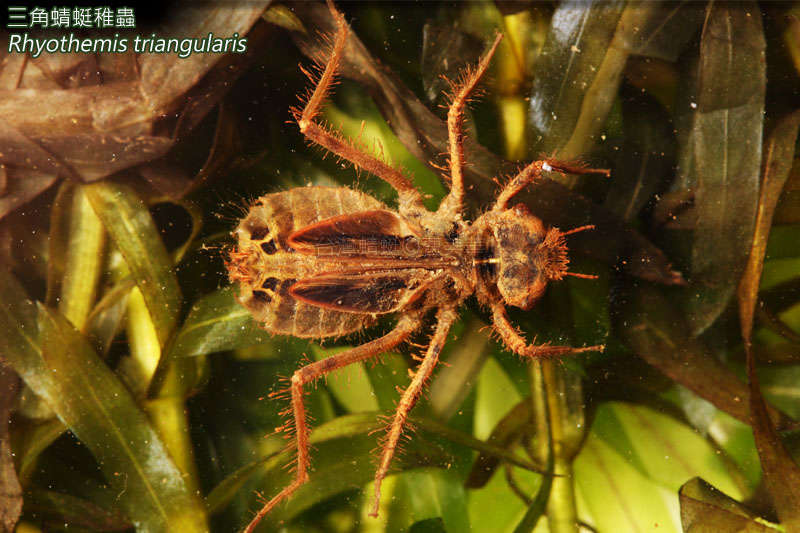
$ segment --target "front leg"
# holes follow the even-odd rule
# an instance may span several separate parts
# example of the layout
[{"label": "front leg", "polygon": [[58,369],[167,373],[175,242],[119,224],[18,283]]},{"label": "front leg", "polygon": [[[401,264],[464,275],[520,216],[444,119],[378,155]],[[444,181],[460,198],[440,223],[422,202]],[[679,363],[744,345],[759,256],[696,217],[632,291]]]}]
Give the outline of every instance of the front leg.
[{"label": "front leg", "polygon": [[495,330],[499,335],[509,350],[523,357],[531,358],[546,357],[555,357],[588,351],[604,351],[605,345],[600,345],[584,347],[556,346],[546,344],[542,345],[528,344],[524,338],[510,322],[505,307],[502,303],[492,304],[493,324]]},{"label": "front leg", "polygon": [[554,171],[564,174],[602,174],[609,178],[611,170],[605,169],[597,169],[585,167],[577,164],[550,159],[532,162],[516,175],[503,189],[498,196],[493,210],[498,211],[506,209],[508,202],[517,194],[527,186],[535,182],[541,178],[543,171],[550,172]]},{"label": "front leg", "polygon": [[[415,317],[401,320],[392,331],[377,339],[300,368],[292,376],[290,385],[291,405],[295,434],[296,454],[296,476],[293,482],[266,503],[246,527],[243,533],[252,533],[261,520],[277,505],[289,497],[308,480],[309,457],[308,442],[310,432],[306,419],[306,412],[303,397],[303,386],[335,370],[378,355],[392,349],[407,339],[420,326],[420,320]],[[288,422],[283,429],[290,430]]]}]

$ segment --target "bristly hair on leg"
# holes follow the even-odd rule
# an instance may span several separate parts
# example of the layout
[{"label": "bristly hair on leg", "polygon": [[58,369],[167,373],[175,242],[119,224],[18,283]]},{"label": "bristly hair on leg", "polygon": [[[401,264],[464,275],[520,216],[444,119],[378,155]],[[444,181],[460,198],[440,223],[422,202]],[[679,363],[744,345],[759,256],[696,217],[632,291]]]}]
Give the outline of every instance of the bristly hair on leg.
[{"label": "bristly hair on leg", "polygon": [[588,163],[582,160],[577,159],[569,160],[560,160],[552,156],[541,155],[540,160],[544,162],[543,170],[549,172],[558,172],[561,174],[574,174],[578,175],[589,174],[601,174],[608,178],[610,175],[610,169],[603,169],[590,167]]}]

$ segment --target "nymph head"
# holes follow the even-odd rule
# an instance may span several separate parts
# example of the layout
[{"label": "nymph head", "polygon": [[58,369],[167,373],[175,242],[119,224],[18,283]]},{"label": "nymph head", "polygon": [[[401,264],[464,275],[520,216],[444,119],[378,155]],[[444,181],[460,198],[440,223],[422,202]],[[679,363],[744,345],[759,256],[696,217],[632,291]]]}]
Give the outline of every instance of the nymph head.
[{"label": "nymph head", "polygon": [[549,281],[560,280],[568,274],[567,269],[569,261],[565,235],[588,228],[584,227],[565,233],[556,228],[546,228],[541,220],[535,216],[523,204],[517,204],[511,208],[487,213],[484,217],[486,232],[493,257],[484,261],[493,265],[494,281],[497,291],[506,304],[528,310],[543,294]]}]

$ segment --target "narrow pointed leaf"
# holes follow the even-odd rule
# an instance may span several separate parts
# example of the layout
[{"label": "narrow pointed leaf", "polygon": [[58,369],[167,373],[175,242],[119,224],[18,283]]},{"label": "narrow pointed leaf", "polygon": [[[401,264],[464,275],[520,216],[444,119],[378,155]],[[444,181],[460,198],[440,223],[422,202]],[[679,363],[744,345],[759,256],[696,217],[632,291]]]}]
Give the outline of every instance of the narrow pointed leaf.
[{"label": "narrow pointed leaf", "polygon": [[767,140],[763,165],[763,176],[754,233],[748,262],[739,289],[739,306],[742,334],[745,345],[750,391],[751,423],[764,474],[764,480],[782,523],[787,527],[800,527],[800,469],[787,451],[769,418],[760,387],[751,346],[751,337],[754,314],[769,231],[772,224],[772,215],[791,167],[800,121],[800,112],[795,112],[780,120]]},{"label": "narrow pointed leaf", "polygon": [[636,221],[642,209],[674,174],[675,140],[671,122],[666,111],[651,98],[623,87],[622,98],[623,128],[626,134],[625,145],[621,151],[604,205],[610,211],[626,222]]},{"label": "narrow pointed leaf", "polygon": [[163,346],[176,325],[180,311],[181,295],[171,261],[152,218],[146,206],[130,188],[108,181],[87,185],[85,191],[95,211],[125,259],[131,274],[142,294],[154,325],[160,344]]},{"label": "narrow pointed leaf", "polygon": [[[750,416],[746,400],[749,396],[747,385],[738,378],[735,373],[712,356],[709,349],[699,340],[692,337],[689,327],[677,309],[655,288],[646,286],[636,287],[627,287],[619,293],[613,302],[614,329],[621,338],[639,356],[670,378],[739,420],[749,424]],[[790,419],[773,408],[769,408],[770,416],[783,428],[791,423]]]},{"label": "narrow pointed leaf", "polygon": [[[292,516],[311,504],[347,489],[361,487],[373,477],[375,468],[373,459],[376,441],[385,425],[377,419],[376,413],[359,413],[340,417],[313,429],[309,440],[315,451],[314,472],[326,471],[318,480],[313,473],[310,482],[293,497],[300,500],[297,504],[290,502],[284,512],[276,510],[276,516]],[[404,453],[397,457],[393,472],[421,466],[451,466],[452,457],[443,455],[440,445],[433,446],[426,435],[446,440],[456,445],[486,453],[494,453],[509,463],[531,471],[538,471],[537,466],[526,460],[520,458],[513,452],[476,439],[469,435],[429,419],[410,417],[410,426],[417,428],[414,438],[403,446]],[[291,459],[290,453],[280,453],[252,463],[239,469],[214,488],[205,499],[210,513],[214,513],[222,509],[250,479],[263,473],[265,477],[264,486],[275,493],[290,482],[290,474],[284,467]]]},{"label": "narrow pointed leaf", "polygon": [[[504,448],[509,448],[515,440],[519,439],[523,432],[526,425],[530,423],[531,411],[530,399],[526,397],[513,408],[497,423],[486,442]],[[465,484],[466,488],[480,488],[486,485],[500,464],[500,459],[494,455],[481,453],[476,458]]]},{"label": "narrow pointed leaf", "polygon": [[93,531],[120,531],[129,530],[132,526],[131,522],[121,513],[104,509],[93,502],[82,499],[69,494],[43,490],[35,490],[26,493],[25,506],[26,512],[33,513],[37,516],[43,515],[58,523],[62,523],[71,527],[81,527]]},{"label": "narrow pointed leaf", "polygon": [[180,474],[146,416],[136,405],[127,390],[98,357],[87,342],[64,318],[40,305],[39,311],[42,359],[51,377],[44,378],[36,390],[53,408],[74,434],[92,451],[111,485],[121,491],[120,503],[138,529],[149,531],[206,531],[204,512],[198,500],[187,491]]},{"label": "narrow pointed leaf", "polygon": [[[534,136],[533,140],[538,142],[539,151],[550,153],[560,150],[573,135],[583,111],[582,103],[588,92],[588,88],[599,79],[606,56],[613,53],[611,46],[617,24],[624,10],[624,2],[562,2],[552,16],[550,31],[536,67],[534,84],[530,94],[530,106],[529,115]],[[614,61],[614,71],[608,75],[617,81],[621,72],[618,61]],[[560,154],[568,158],[577,154]],[[591,122],[590,117],[585,117],[585,121]],[[605,118],[604,112],[600,120]]]},{"label": "narrow pointed leaf", "polygon": [[[541,518],[545,515],[550,498],[554,480],[553,476],[543,476],[541,484],[535,496],[531,502],[524,516],[515,529],[513,533],[527,533],[533,531]],[[553,453],[549,453],[547,469],[552,471],[554,467]],[[552,441],[549,448],[552,450]]]},{"label": "narrow pointed leaf", "polygon": [[[314,429],[309,440],[314,447],[314,470],[308,483],[299,489],[287,505],[276,509],[270,516],[270,523],[277,525],[283,520],[287,520],[314,504],[341,492],[360,488],[373,478],[375,468],[373,460],[377,436],[370,433],[383,427],[373,412],[339,417]],[[261,486],[265,496],[271,496],[290,483],[293,473],[283,467],[291,460],[291,452],[278,454],[243,467],[227,478],[206,497],[209,512],[213,513],[221,509],[249,479],[255,476],[262,476]],[[415,438],[405,445],[405,453],[394,462],[393,471],[401,471],[420,466],[445,466],[449,459],[421,438]]]},{"label": "narrow pointed leaf", "polygon": [[[98,357],[85,338],[57,313],[43,306],[39,307],[37,329],[36,308],[13,278],[6,274],[0,276],[0,290],[3,294],[0,319],[0,349],[27,384],[52,407],[59,417],[95,456],[113,491],[119,494],[119,503],[132,522],[142,531],[205,531],[204,510],[195,497],[187,492],[181,476],[145,415],[134,402],[128,391]],[[16,296],[12,301],[4,297],[12,294]]]},{"label": "narrow pointed leaf", "polygon": [[800,120],[800,111],[795,111],[780,120],[768,136],[764,149],[763,175],[753,238],[747,265],[739,287],[739,307],[743,339],[750,344],[753,321],[764,258],[772,222],[772,217],[792,165]]}]

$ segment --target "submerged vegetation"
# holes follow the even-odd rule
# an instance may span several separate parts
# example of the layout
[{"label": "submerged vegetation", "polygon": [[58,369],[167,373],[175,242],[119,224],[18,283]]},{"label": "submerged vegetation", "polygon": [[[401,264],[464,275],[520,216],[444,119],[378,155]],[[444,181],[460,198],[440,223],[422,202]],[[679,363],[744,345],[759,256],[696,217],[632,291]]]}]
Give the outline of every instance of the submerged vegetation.
[{"label": "submerged vegetation", "polygon": [[[492,201],[500,180],[542,153],[611,169],[611,179],[551,177],[518,197],[547,223],[566,229],[593,223],[597,229],[570,237],[571,269],[600,277],[554,283],[532,311],[511,313],[530,339],[572,345],[606,344],[606,351],[537,362],[522,361],[488,338],[486,309],[464,308],[425,397],[411,414],[414,430],[384,484],[381,515],[368,518],[380,416],[391,412],[419,349],[413,346],[337,373],[307,394],[314,425],[311,480],[266,519],[262,531],[594,531],[800,530],[800,238],[800,165],[795,152],[800,122],[800,10],[792,4],[696,2],[497,2],[340,4],[352,28],[339,85],[325,120],[406,169],[433,208],[447,190],[436,168],[445,162],[447,135],[444,117],[446,83],[479,57],[498,30],[504,33],[481,99],[473,103],[467,123],[466,170],[471,217]],[[392,205],[389,187],[307,147],[288,113],[308,84],[297,64],[325,56],[333,22],[324,3],[241,4],[180,11],[174,36],[247,34],[248,52],[205,61],[204,56],[43,55],[35,60],[9,54],[0,69],[0,273],[0,527],[22,531],[234,531],[291,478],[284,438],[273,433],[287,404],[268,398],[302,361],[315,360],[389,330],[389,320],[355,337],[323,344],[269,335],[254,324],[225,279],[224,257],[232,230],[252,198],[307,184],[356,187]]]}]

